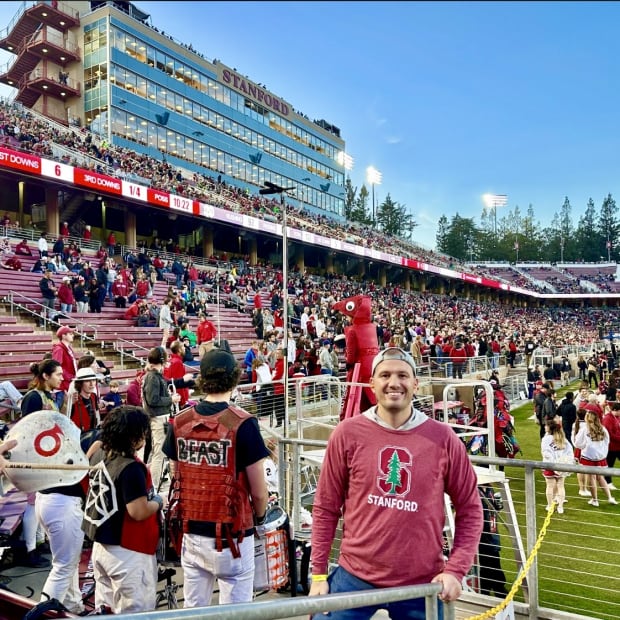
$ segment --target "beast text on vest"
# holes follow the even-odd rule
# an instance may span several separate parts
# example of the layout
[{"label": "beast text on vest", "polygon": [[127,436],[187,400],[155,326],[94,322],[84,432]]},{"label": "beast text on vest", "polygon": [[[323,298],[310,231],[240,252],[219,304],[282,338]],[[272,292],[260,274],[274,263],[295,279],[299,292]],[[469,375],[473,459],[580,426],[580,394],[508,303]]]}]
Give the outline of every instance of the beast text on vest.
[{"label": "beast text on vest", "polygon": [[186,440],[178,437],[177,441],[178,461],[200,465],[204,462],[211,466],[228,467],[229,451],[233,442],[227,439],[223,439],[218,441],[208,441]]}]

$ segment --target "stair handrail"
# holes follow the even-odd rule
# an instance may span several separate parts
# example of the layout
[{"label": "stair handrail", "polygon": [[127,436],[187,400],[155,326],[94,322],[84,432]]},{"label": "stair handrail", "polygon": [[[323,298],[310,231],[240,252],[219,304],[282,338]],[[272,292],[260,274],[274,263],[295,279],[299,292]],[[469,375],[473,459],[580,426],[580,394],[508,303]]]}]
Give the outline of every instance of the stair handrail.
[{"label": "stair handrail", "polygon": [[[46,308],[41,302],[16,291],[10,291],[8,295],[8,300],[11,310],[11,315],[14,315],[14,308],[17,308],[44,321],[44,324],[55,322],[50,319],[45,311],[38,313],[27,306],[26,303],[33,304],[42,309]],[[97,333],[98,327],[80,319],[68,316],[68,317],[76,326],[75,331],[79,334],[81,340],[89,340],[93,341],[98,340]],[[16,297],[26,301],[22,303],[16,301]],[[89,335],[86,330],[92,330],[93,334]],[[58,314],[63,314],[60,310]]]},{"label": "stair handrail", "polygon": [[[0,236],[7,237],[10,239],[25,239],[36,243],[40,236],[41,232],[46,232],[48,235],[56,237],[50,231],[34,228],[29,228],[15,227],[11,225],[5,227],[0,225]],[[74,243],[80,250],[87,249],[93,251],[97,251],[103,243],[98,240],[86,240],[78,236],[70,236],[63,237],[65,244]],[[86,259],[90,260],[95,257],[87,256]]]},{"label": "stair handrail", "polygon": [[15,26],[17,22],[25,12],[25,11],[36,3],[32,2],[24,1],[18,9],[13,17],[10,21],[8,25],[4,29],[0,30],[0,39],[6,39]]},{"label": "stair handrail", "polygon": [[[140,350],[149,352],[151,350],[133,341],[117,337],[112,343],[115,351],[120,355],[121,361],[121,369],[124,369],[124,358],[127,357],[139,363],[143,366],[145,362],[143,358],[137,356],[132,353],[126,352],[124,344],[130,345],[128,347],[131,351]],[[120,342],[120,347],[118,346]]]},{"label": "stair handrail", "polygon": [[[10,306],[10,313],[13,317],[16,308],[38,318],[43,321],[45,325],[54,322],[46,315],[45,311],[38,313],[27,306],[26,303],[32,304],[43,309],[44,307],[42,303],[21,293],[10,291],[7,300]],[[143,359],[126,351],[127,348],[133,351],[138,350],[149,351],[150,349],[130,340],[123,338],[117,336],[111,341],[113,348],[121,356],[121,368],[124,368],[124,358],[128,357],[137,362],[143,365]],[[94,342],[99,341],[103,345],[105,339],[98,338],[97,326],[91,324],[80,319],[69,317],[71,323],[76,325],[75,330],[79,335],[83,347],[84,341]],[[93,335],[87,334],[87,329],[93,331]],[[16,298],[22,298],[22,303],[16,300]]]}]

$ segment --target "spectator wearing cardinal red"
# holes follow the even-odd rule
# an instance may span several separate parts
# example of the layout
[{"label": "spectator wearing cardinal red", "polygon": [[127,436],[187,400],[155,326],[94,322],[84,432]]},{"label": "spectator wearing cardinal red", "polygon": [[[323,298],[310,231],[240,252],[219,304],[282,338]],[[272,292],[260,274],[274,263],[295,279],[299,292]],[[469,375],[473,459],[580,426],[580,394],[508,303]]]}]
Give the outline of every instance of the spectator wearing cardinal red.
[{"label": "spectator wearing cardinal red", "polygon": [[128,307],[123,315],[125,319],[131,319],[136,321],[141,312],[141,308],[146,304],[146,301],[138,299]]},{"label": "spectator wearing cardinal red", "polygon": [[64,396],[68,390],[72,380],[75,378],[77,370],[77,357],[72,347],[75,332],[70,326],[62,326],[56,331],[56,335],[59,341],[52,346],[52,358],[61,364],[63,374],[63,378],[59,390],[56,395],[59,410],[61,409],[60,405],[64,399]]},{"label": "spectator wearing cardinal red", "polygon": [[165,263],[158,254],[153,259],[152,264],[157,274],[157,281],[164,281],[164,273]]},{"label": "spectator wearing cardinal red", "polygon": [[209,321],[204,313],[200,313],[199,316],[200,321],[199,321],[196,332],[197,340],[199,347],[199,357],[201,360],[203,356],[214,347],[214,341],[217,336],[217,330],[214,324],[210,321]]},{"label": "spectator wearing cardinal red", "polygon": [[122,275],[117,275],[116,279],[112,285],[112,294],[116,308],[125,308],[127,303],[128,289],[127,285],[124,281]]},{"label": "spectator wearing cardinal red", "polygon": [[107,243],[108,255],[111,256],[109,257],[114,256],[116,244],[116,239],[114,231],[111,231],[108,236]]},{"label": "spectator wearing cardinal red", "polygon": [[139,299],[144,299],[148,296],[149,290],[149,283],[144,274],[142,274],[139,278],[136,284],[136,294]]},{"label": "spectator wearing cardinal red", "polygon": [[58,289],[58,297],[60,304],[60,309],[62,313],[70,313],[73,311],[73,307],[75,303],[75,299],[73,289],[71,285],[71,278],[68,276],[64,276],[61,284]]},{"label": "spectator wearing cardinal red", "polygon": [[[184,350],[184,346],[181,341],[176,340],[169,345],[171,353],[168,362],[165,366],[163,372],[163,377],[169,380],[182,379],[187,374],[183,360]],[[177,387],[175,391],[180,395],[179,407],[184,409],[189,399],[190,394],[188,387]]]},{"label": "spectator wearing cardinal red", "polygon": [[463,379],[463,372],[466,362],[467,354],[463,342],[460,340],[456,340],[454,346],[451,350],[450,355],[453,363],[452,366],[452,379]]},{"label": "spectator wearing cardinal red", "polygon": [[511,368],[515,368],[515,363],[516,355],[518,351],[518,348],[514,340],[514,338],[510,338],[508,347],[509,351],[508,360]]},{"label": "spectator wearing cardinal red", "polygon": [[15,250],[15,254],[20,255],[28,256],[32,256],[32,252],[29,247],[25,238],[16,245]]}]

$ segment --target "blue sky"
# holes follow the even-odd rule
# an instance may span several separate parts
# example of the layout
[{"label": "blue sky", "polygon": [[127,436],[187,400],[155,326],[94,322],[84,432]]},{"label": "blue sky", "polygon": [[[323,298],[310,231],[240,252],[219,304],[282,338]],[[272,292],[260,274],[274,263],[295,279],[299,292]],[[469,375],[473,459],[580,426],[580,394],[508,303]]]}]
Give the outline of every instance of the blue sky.
[{"label": "blue sky", "polygon": [[[350,176],[355,186],[363,185],[367,166],[373,165],[383,174],[383,183],[374,190],[377,203],[389,192],[394,200],[408,207],[418,224],[413,240],[434,248],[437,221],[441,215],[479,218],[483,207],[481,196],[486,192],[508,194],[508,206],[498,210],[498,217],[518,204],[523,214],[530,203],[544,226],[569,196],[575,223],[591,196],[598,208],[608,192],[620,201],[620,160],[618,84],[620,73],[620,37],[616,34],[620,16],[619,2],[187,2],[136,2],[141,9],[150,13],[155,26],[249,76],[312,118],[323,118],[339,127],[355,164]],[[0,3],[0,26],[7,24],[21,3]]]}]

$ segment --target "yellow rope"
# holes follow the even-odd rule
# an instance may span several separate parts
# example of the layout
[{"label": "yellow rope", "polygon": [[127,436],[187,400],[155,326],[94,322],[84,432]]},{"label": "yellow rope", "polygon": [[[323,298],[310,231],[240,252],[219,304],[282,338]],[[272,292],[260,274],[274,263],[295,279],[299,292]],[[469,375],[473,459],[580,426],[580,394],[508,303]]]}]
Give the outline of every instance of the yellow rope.
[{"label": "yellow rope", "polygon": [[535,544],[530,555],[527,559],[518,576],[505,599],[498,605],[482,614],[470,617],[466,620],[488,620],[507,607],[508,603],[512,601],[516,593],[520,587],[536,556],[547,532],[548,527],[555,509],[556,503],[551,503]]}]

